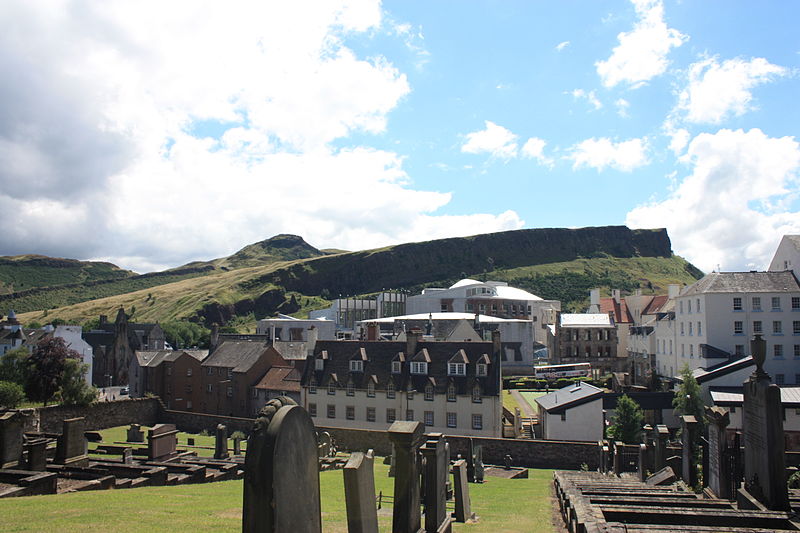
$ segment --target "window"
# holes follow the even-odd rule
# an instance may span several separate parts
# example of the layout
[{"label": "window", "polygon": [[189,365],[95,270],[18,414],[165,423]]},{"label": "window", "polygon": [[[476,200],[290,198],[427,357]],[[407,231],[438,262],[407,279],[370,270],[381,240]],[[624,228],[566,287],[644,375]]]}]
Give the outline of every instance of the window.
[{"label": "window", "polygon": [[472,417],[472,429],[477,430],[481,430],[482,428],[482,415],[480,414],[473,414]]},{"label": "window", "polygon": [[207,384],[206,391],[207,389],[207,393],[211,393],[213,391],[213,387],[212,384]]},{"label": "window", "polygon": [[466,375],[466,363],[448,363],[448,375],[462,376]]},{"label": "window", "polygon": [[411,364],[411,374],[420,374],[424,375],[427,374],[427,362],[421,361],[420,362],[412,361]]},{"label": "window", "polygon": [[390,381],[387,385],[386,394],[387,398],[390,399],[394,399],[395,397],[395,388],[394,383]]},{"label": "window", "polygon": [[456,400],[456,389],[455,385],[452,383],[448,385],[447,392],[447,401],[450,402],[455,402]]},{"label": "window", "polygon": [[736,311],[741,311],[742,309],[742,301],[741,297],[734,297],[733,300],[733,310]]},{"label": "window", "polygon": [[191,400],[187,400],[186,406],[187,410],[191,410],[192,408],[192,402]]},{"label": "window", "polygon": [[376,412],[374,407],[367,407],[366,410],[366,420],[369,422],[375,422],[376,418]]},{"label": "window", "polygon": [[780,321],[773,321],[772,326],[772,330],[773,334],[780,335],[782,334],[782,322]]},{"label": "window", "polygon": [[425,386],[424,397],[425,401],[433,401],[434,399],[434,390],[433,385],[429,384]]},{"label": "window", "polygon": [[743,334],[743,322],[741,321],[734,321],[734,334]]},{"label": "window", "polygon": [[696,300],[696,310],[699,314],[701,311],[700,299],[698,297]]},{"label": "window", "polygon": [[321,358],[317,358],[315,361],[315,370],[320,371],[324,370],[324,360]]},{"label": "window", "polygon": [[793,334],[796,335],[800,335],[800,321],[793,321]]},{"label": "window", "polygon": [[774,357],[777,358],[783,358],[783,345],[777,344],[773,346]]},{"label": "window", "polygon": [[258,398],[259,394],[259,390],[255,388],[253,390],[253,396],[254,398]]},{"label": "window", "polygon": [[232,379],[232,375],[233,371],[230,367],[228,370],[227,368],[227,377],[228,379]]},{"label": "window", "polygon": [[744,345],[738,344],[739,345],[735,345],[734,353],[737,357],[741,357],[744,356]]},{"label": "window", "polygon": [[167,376],[171,376],[171,370],[172,370],[171,366],[167,366],[166,369],[166,374]]},{"label": "window", "polygon": [[759,297],[752,297],[752,310],[755,311],[761,311],[761,298]]},{"label": "window", "polygon": [[387,408],[386,413],[386,422],[391,424],[392,423],[396,420],[396,410],[393,408]]},{"label": "window", "polygon": [[331,418],[332,419],[336,418],[336,408],[335,404],[328,404],[327,407],[327,418]]},{"label": "window", "polygon": [[361,360],[351,360],[350,363],[350,371],[353,372],[363,372],[363,361]]},{"label": "window", "polygon": [[755,334],[759,334],[763,333],[762,325],[762,321],[754,321],[753,324],[753,331]]},{"label": "window", "polygon": [[693,335],[693,323],[691,322],[689,322],[688,335],[691,336]]},{"label": "window", "polygon": [[683,301],[680,301],[679,304],[679,310],[680,314],[683,314],[684,310],[684,305]]},{"label": "window", "polygon": [[680,334],[681,336],[685,335],[685,331],[684,324],[682,321],[680,324]]},{"label": "window", "polygon": [[785,383],[785,378],[784,374],[776,374],[776,384],[779,385],[784,385]]},{"label": "window", "polygon": [[233,388],[232,386],[228,386],[227,389],[227,395],[228,397],[232,397],[233,395]]},{"label": "window", "polygon": [[406,409],[406,421],[414,421],[414,412],[412,409],[408,409],[407,411]]},{"label": "window", "polygon": [[316,403],[309,403],[309,414],[312,418],[317,416],[317,407]]},{"label": "window", "polygon": [[698,321],[697,324],[697,335],[700,336],[702,335],[702,326],[700,321]]},{"label": "window", "polygon": [[443,303],[442,305],[441,303],[440,310],[442,312],[449,312],[448,305]]},{"label": "window", "polygon": [[695,345],[690,344],[689,347],[690,354],[690,358],[692,358],[694,357],[694,353],[693,346]]},{"label": "window", "polygon": [[791,309],[794,310],[800,310],[800,297],[791,297]]},{"label": "window", "polygon": [[192,384],[187,384],[185,387],[185,392],[189,394],[191,394],[193,389],[192,386]]},{"label": "window", "polygon": [[687,303],[687,311],[690,315],[692,312],[692,304],[691,300],[688,300]]},{"label": "window", "polygon": [[796,358],[800,358],[800,344],[795,344],[793,347],[793,356]]},{"label": "window", "polygon": [[187,368],[187,377],[191,377],[192,375],[192,368],[190,367],[191,368]]},{"label": "window", "polygon": [[375,386],[373,381],[369,380],[367,384],[367,397],[375,397]]},{"label": "window", "polygon": [[316,381],[313,377],[309,383],[309,394],[316,394],[317,390],[317,385]]},{"label": "window", "polygon": [[213,368],[209,367],[207,369],[207,375],[211,376],[212,374],[213,376]]},{"label": "window", "polygon": [[330,381],[328,385],[328,391],[327,391],[329,395],[335,395],[336,391],[336,385],[334,381]]},{"label": "window", "polygon": [[354,420],[355,416],[354,417],[355,411],[354,406],[346,406],[346,419],[349,420]]},{"label": "window", "polygon": [[433,426],[434,424],[434,412],[432,411],[424,411],[424,425],[427,426]]},{"label": "window", "polygon": [[472,393],[472,402],[475,403],[481,403],[482,401],[481,391],[480,387],[477,383],[473,388]]},{"label": "window", "polygon": [[349,396],[354,396],[354,391],[355,391],[353,382],[351,381],[352,382],[348,382],[346,389],[346,395]]},{"label": "window", "polygon": [[448,412],[447,415],[447,427],[450,428],[456,428],[457,426],[457,414],[454,412]]},{"label": "window", "polygon": [[393,374],[397,374],[401,373],[402,367],[402,363],[399,361],[393,361],[391,370]]},{"label": "window", "polygon": [[774,311],[780,311],[781,308],[780,303],[780,297],[772,297],[771,300],[771,309]]}]

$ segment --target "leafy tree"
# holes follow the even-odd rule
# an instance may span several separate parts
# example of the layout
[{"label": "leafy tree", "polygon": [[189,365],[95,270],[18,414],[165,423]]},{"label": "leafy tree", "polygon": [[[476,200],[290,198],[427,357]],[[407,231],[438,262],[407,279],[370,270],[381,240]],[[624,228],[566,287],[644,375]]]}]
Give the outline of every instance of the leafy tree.
[{"label": "leafy tree", "polygon": [[634,444],[641,441],[641,434],[644,418],[642,409],[637,402],[626,395],[622,395],[618,400],[613,421],[608,431],[609,438],[621,441],[628,444]]},{"label": "leafy tree", "polygon": [[76,359],[68,358],[65,362],[63,372],[59,381],[59,395],[63,404],[70,405],[86,406],[95,401],[98,397],[98,393],[97,389],[86,382],[85,377],[89,367],[85,364]]},{"label": "leafy tree", "polygon": [[23,347],[19,347],[9,351],[0,358],[0,381],[5,381],[15,383],[21,386],[25,385],[27,378],[27,360],[30,355],[27,348]]},{"label": "leafy tree", "polygon": [[11,409],[15,408],[26,399],[23,389],[19,384],[7,381],[0,381],[0,407]]},{"label": "leafy tree", "polygon": [[69,349],[61,337],[51,337],[40,341],[33,352],[26,360],[28,372],[25,387],[26,396],[31,400],[42,402],[46,405],[54,396],[59,389],[60,381],[64,372],[65,363],[68,358],[75,359],[80,359],[80,355],[74,350]]},{"label": "leafy tree", "polygon": [[704,404],[700,387],[688,365],[686,363],[681,370],[681,376],[682,382],[675,392],[675,396],[673,400],[673,405],[676,415],[694,415],[698,422],[704,424]]},{"label": "leafy tree", "polygon": [[43,324],[39,323],[41,322],[34,321],[27,324],[26,328],[31,329],[39,329],[43,327]]},{"label": "leafy tree", "polygon": [[82,325],[83,332],[99,329],[100,323],[100,317],[95,317],[85,321]]},{"label": "leafy tree", "polygon": [[195,346],[199,348],[208,348],[210,341],[210,331],[199,324],[192,322],[180,320],[164,322],[161,327],[165,334],[166,339],[169,344],[175,348],[185,348]]}]

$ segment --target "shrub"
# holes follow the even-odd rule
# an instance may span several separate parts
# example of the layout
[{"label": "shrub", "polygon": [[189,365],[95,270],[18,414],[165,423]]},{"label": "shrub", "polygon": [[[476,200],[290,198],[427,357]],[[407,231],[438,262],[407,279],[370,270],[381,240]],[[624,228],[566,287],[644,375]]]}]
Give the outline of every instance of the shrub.
[{"label": "shrub", "polygon": [[7,408],[15,408],[20,404],[26,400],[22,386],[16,383],[5,381],[0,381],[0,407]]}]

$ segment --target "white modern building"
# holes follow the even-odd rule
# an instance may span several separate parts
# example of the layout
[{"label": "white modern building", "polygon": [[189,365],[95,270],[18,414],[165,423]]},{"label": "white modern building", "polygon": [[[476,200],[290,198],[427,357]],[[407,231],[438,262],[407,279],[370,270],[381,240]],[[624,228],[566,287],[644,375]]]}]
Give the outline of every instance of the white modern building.
[{"label": "white modern building", "polygon": [[59,325],[54,329],[53,336],[62,338],[68,348],[77,352],[81,356],[82,362],[88,366],[88,371],[85,376],[88,385],[91,385],[93,365],[93,349],[82,337],[82,327],[75,325]]},{"label": "white modern building", "polygon": [[258,320],[256,328],[256,334],[269,336],[270,340],[279,341],[306,342],[320,340],[332,340],[336,338],[335,323],[331,320],[323,318],[305,319],[299,319],[287,315],[279,314],[278,317]]},{"label": "white modern building", "polygon": [[797,278],[800,273],[800,235],[784,235],[767,270],[772,271],[782,271],[789,270],[793,272]]},{"label": "white modern building", "polygon": [[603,390],[586,383],[579,382],[535,399],[538,406],[541,438],[549,440],[572,441],[591,441],[596,442],[602,439],[604,434],[603,403]]},{"label": "white modern building", "polygon": [[384,291],[371,298],[341,298],[335,299],[329,308],[309,312],[309,319],[323,319],[331,321],[334,325],[337,337],[343,339],[349,339],[354,337],[354,329],[357,322],[367,320],[406,314],[406,299],[407,295],[403,292],[393,291]]}]

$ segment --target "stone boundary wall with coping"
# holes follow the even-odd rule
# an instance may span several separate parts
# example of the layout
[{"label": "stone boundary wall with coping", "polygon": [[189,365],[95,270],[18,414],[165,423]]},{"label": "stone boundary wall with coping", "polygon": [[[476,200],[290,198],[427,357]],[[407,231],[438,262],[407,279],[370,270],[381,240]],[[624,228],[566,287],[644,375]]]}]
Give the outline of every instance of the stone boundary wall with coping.
[{"label": "stone boundary wall with coping", "polygon": [[164,408],[159,398],[132,398],[108,402],[97,402],[85,407],[56,405],[47,407],[27,409],[22,410],[27,416],[25,430],[49,433],[61,433],[63,420],[79,417],[85,417],[86,430],[97,430],[136,423],[151,426],[158,423],[160,411]]}]

